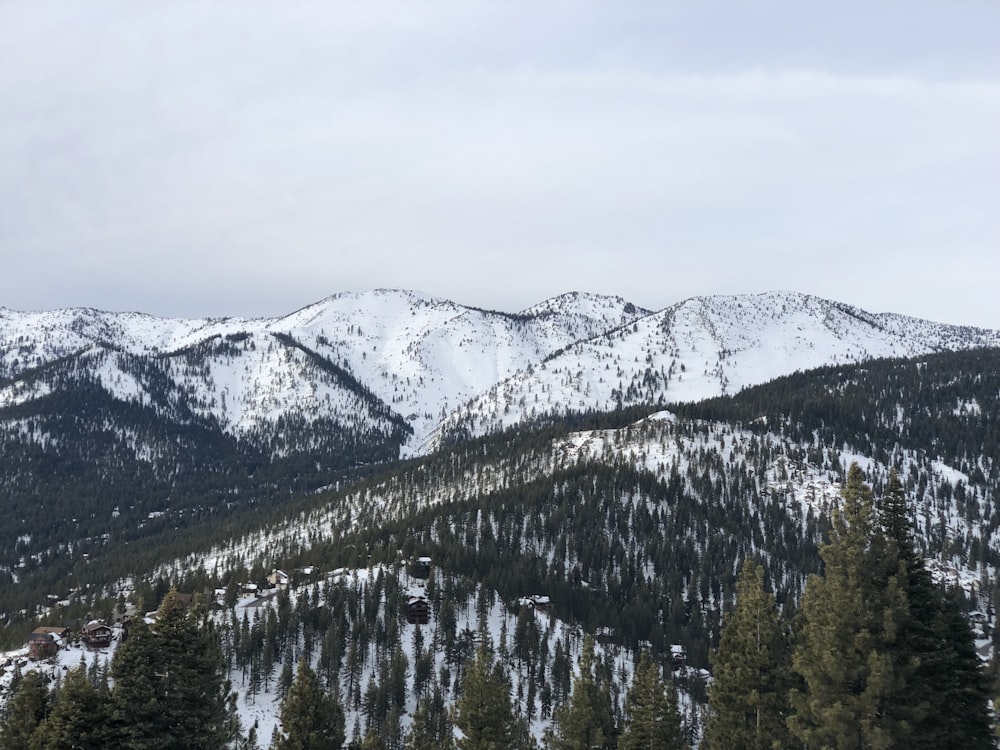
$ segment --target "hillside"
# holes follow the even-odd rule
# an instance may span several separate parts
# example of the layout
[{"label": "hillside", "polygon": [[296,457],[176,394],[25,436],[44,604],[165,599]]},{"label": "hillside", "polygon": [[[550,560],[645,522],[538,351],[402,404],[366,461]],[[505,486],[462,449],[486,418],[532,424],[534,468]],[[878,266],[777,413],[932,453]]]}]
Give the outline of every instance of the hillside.
[{"label": "hillside", "polygon": [[[0,582],[11,610],[31,610],[45,593],[60,597],[68,575],[85,560],[109,556],[107,572],[143,569],[160,549],[176,556],[261,524],[279,523],[325,488],[349,487],[409,456],[440,480],[452,471],[433,450],[462,451],[467,439],[583,415],[634,408],[636,417],[669,404],[728,393],[795,371],[888,356],[910,356],[996,344],[998,333],[860,311],[842,304],[791,293],[691,299],[655,314],[619,298],[569,293],[515,314],[485,311],[397,290],[337,295],[278,319],[170,320],[81,309],[32,314],[0,310],[0,430],[0,506],[9,520],[0,531]],[[387,499],[391,514],[376,503],[369,526],[421,509],[432,493]],[[557,470],[554,457],[517,459],[526,483]],[[981,409],[991,396],[958,394],[952,408]],[[858,452],[884,460],[871,443],[857,440]],[[484,490],[484,486],[449,489],[449,498]],[[101,576],[90,571],[84,577],[95,584]],[[501,477],[507,468],[483,469]],[[884,410],[890,398],[870,407]],[[830,456],[823,469],[840,463]]]},{"label": "hillside", "polygon": [[[484,620],[519,687],[515,697],[537,736],[548,724],[552,709],[565,695],[566,673],[553,662],[553,649],[577,655],[581,633],[598,634],[612,658],[619,699],[637,649],[648,648],[666,665],[673,645],[683,646],[693,676],[710,667],[724,613],[732,600],[736,572],[745,558],[760,560],[786,614],[796,610],[808,574],[821,570],[818,553],[849,464],[858,462],[878,494],[894,469],[903,479],[912,525],[935,578],[961,587],[965,608],[987,611],[997,603],[998,517],[992,506],[1000,480],[995,454],[1000,349],[981,349],[822,367],[712,400],[580,415],[464,441],[358,481],[315,493],[283,513],[278,509],[211,545],[187,536],[189,551],[166,531],[141,549],[94,546],[86,563],[71,567],[78,591],[56,591],[68,604],[46,611],[50,617],[94,610],[100,597],[155,601],[172,583],[189,592],[263,581],[271,570],[312,571],[327,582],[314,587],[304,578],[287,606],[277,600],[227,619],[232,668],[246,716],[273,727],[272,695],[290,661],[304,649],[333,678],[361,735],[371,726],[369,697],[385,707],[385,727],[409,727],[420,691],[440,688],[440,716],[454,700],[460,660],[448,662]],[[418,648],[415,631],[389,621],[407,590],[405,562],[431,556],[435,571],[431,625]],[[688,697],[687,727],[698,735],[705,683],[675,675]],[[521,617],[516,601],[529,594],[545,594],[551,609],[544,619]],[[977,622],[977,647],[984,659],[992,654],[993,619]],[[356,571],[350,594],[329,584],[346,570]],[[411,668],[403,684],[392,674],[400,653]],[[367,642],[367,657],[355,649],[355,671],[347,670],[349,652]],[[350,625],[330,620],[322,612],[346,612]],[[272,626],[284,645],[266,650]],[[407,697],[395,704],[385,696],[400,688]],[[372,590],[379,571],[397,571]],[[22,601],[7,587],[3,601]]]}]

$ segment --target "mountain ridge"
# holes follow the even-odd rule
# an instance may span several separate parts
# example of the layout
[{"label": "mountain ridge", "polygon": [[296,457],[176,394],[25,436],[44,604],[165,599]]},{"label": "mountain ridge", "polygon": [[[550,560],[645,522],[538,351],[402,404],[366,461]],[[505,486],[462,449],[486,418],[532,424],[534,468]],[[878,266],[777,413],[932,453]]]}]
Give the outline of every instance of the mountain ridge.
[{"label": "mountain ridge", "polygon": [[[925,352],[1000,345],[1000,333],[967,326],[950,326],[891,313],[870,313],[847,304],[793,292],[693,297],[655,312],[618,297],[569,291],[514,313],[488,311],[405,290],[337,293],[281,317],[180,319],[79,308],[23,313],[0,309],[0,384],[0,406],[32,399],[20,381],[26,373],[63,358],[80,358],[92,347],[156,359],[181,390],[203,402],[202,413],[213,415],[222,430],[237,436],[271,428],[281,416],[312,420],[342,412],[344,393],[302,358],[333,365],[407,423],[411,436],[402,448],[402,455],[425,454],[453,435],[479,435],[523,421],[575,411],[606,410],[629,404],[695,400],[737,391],[799,369],[886,356],[911,356]],[[130,380],[119,372],[102,373],[113,395],[141,401],[150,397],[132,382],[116,394],[113,384]],[[275,351],[274,337],[290,337]],[[303,356],[288,350],[291,339]]]}]

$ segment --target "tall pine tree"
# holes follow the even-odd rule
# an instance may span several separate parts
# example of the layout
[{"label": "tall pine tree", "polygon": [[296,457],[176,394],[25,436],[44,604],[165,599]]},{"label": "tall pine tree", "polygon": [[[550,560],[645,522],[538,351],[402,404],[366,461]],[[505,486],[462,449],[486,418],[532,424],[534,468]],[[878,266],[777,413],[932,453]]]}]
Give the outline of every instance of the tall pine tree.
[{"label": "tall pine tree", "polygon": [[457,701],[455,724],[463,735],[457,740],[458,750],[496,750],[513,747],[516,737],[516,723],[511,701],[509,684],[500,664],[495,662],[484,642],[478,648],[474,659],[467,669],[461,684],[461,694]]},{"label": "tall pine tree", "polygon": [[119,646],[112,660],[111,670],[114,686],[112,691],[110,728],[114,743],[123,748],[191,749],[215,750],[229,746],[238,735],[239,725],[229,684],[225,679],[223,658],[216,633],[199,608],[190,610],[172,589],[164,599],[158,611],[156,622],[149,627],[140,621],[130,628],[129,638]]},{"label": "tall pine tree", "polygon": [[38,727],[32,736],[30,746],[31,750],[104,750],[111,742],[107,723],[110,713],[110,696],[106,684],[95,685],[89,679],[85,665],[81,665],[69,671],[54,695],[54,706],[50,714]]},{"label": "tall pine tree", "polygon": [[884,539],[886,575],[895,563],[904,586],[909,609],[901,624],[895,656],[898,671],[906,677],[907,688],[891,709],[913,727],[906,742],[910,750],[930,750],[941,747],[988,748],[993,746],[988,706],[989,682],[975,651],[972,633],[957,597],[934,583],[915,547],[903,489],[897,475],[892,472],[883,495],[876,504],[879,528]]},{"label": "tall pine tree", "polygon": [[787,636],[779,617],[774,595],[764,590],[764,568],[746,560],[738,578],[735,605],[724,620],[719,647],[712,660],[713,678],[709,694],[709,711],[702,748],[706,750],[773,750],[789,747],[790,740],[786,726],[789,711],[788,692],[791,686],[790,649]]},{"label": "tall pine tree", "polygon": [[794,734],[807,745],[843,749],[907,747],[920,750],[940,747],[991,748],[988,681],[975,652],[971,631],[957,600],[934,584],[914,546],[901,483],[893,474],[882,497],[876,504],[856,465],[851,465],[845,487],[843,511],[835,517],[830,543],[823,547],[824,575],[810,578],[802,601],[793,664],[805,687],[792,693],[794,712],[788,723]]},{"label": "tall pine tree", "polygon": [[801,604],[797,643],[793,658],[794,671],[804,680],[804,690],[792,690],[793,713],[788,724],[794,735],[809,747],[827,747],[839,750],[883,749],[898,746],[910,735],[911,726],[892,709],[907,689],[894,657],[901,625],[908,612],[907,599],[894,565],[887,563],[875,521],[872,495],[857,464],[851,464],[843,492],[843,507],[834,517],[830,542],[820,549],[824,564],[824,576],[810,576]]},{"label": "tall pine tree", "polygon": [[47,718],[50,703],[47,681],[39,671],[32,670],[18,680],[16,689],[9,701],[5,718],[0,727],[0,750],[27,750],[30,740],[38,726]]},{"label": "tall pine tree", "polygon": [[597,665],[594,642],[588,634],[585,638],[579,667],[581,672],[573,684],[572,692],[568,701],[557,713],[555,731],[549,745],[556,750],[592,750],[596,748],[614,748],[616,744],[616,731],[611,705],[610,690]]},{"label": "tall pine tree", "polygon": [[317,676],[304,660],[300,660],[295,678],[280,708],[281,733],[273,745],[274,750],[340,750],[345,738],[344,723],[344,713],[337,699],[323,691]]},{"label": "tall pine tree", "polygon": [[677,696],[671,680],[664,682],[660,674],[660,668],[653,662],[648,653],[644,652],[635,673],[632,684],[627,693],[624,708],[624,725],[617,744],[618,750],[683,750],[687,747],[677,704]]}]

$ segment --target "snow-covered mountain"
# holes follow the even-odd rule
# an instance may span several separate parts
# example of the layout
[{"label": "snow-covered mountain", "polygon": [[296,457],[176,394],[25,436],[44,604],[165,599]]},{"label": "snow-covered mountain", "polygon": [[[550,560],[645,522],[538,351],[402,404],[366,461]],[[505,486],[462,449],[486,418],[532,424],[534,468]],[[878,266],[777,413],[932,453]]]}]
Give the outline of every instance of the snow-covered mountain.
[{"label": "snow-covered mountain", "polygon": [[797,293],[774,292],[756,295],[696,297],[571,346],[501,382],[447,417],[429,444],[456,429],[466,434],[481,434],[536,417],[573,411],[604,411],[625,405],[692,401],[733,393],[796,371],[886,357],[910,357],[937,351],[1000,346],[1000,332],[939,324],[895,314],[873,314],[844,304]]},{"label": "snow-covered mountain", "polygon": [[[380,290],[365,294],[338,294],[278,319],[172,320],[135,313],[111,313],[81,308],[29,314],[0,309],[0,376],[9,380],[0,391],[0,406],[23,403],[49,395],[53,386],[34,373],[70,357],[117,399],[156,403],[151,385],[135,375],[132,360],[139,357],[172,382],[199,415],[214,418],[222,430],[237,435],[272,427],[280,417],[329,418],[365,422],[375,400],[387,414],[401,415],[414,431],[416,445],[454,408],[560,349],[649,314],[619,298],[569,293],[516,315],[478,310],[408,292]],[[358,391],[371,397],[357,402]]]},{"label": "snow-covered mountain", "polygon": [[327,421],[349,431],[388,430],[393,423],[410,433],[401,453],[413,455],[433,450],[444,436],[476,436],[529,419],[571,411],[611,409],[619,405],[693,400],[735,391],[798,370],[877,357],[910,356],[940,350],[1000,345],[1000,332],[932,323],[893,314],[873,314],[839,303],[794,293],[692,298],[655,313],[619,298],[571,292],[513,314],[476,309],[406,291],[380,290],[335,295],[278,319],[164,319],[138,313],[112,313],[83,308],[25,313],[0,308],[0,406],[28,405],[70,385],[50,373],[60,366],[94,382],[116,399],[152,407],[166,419],[203,419],[230,436],[266,435],[287,424]]}]

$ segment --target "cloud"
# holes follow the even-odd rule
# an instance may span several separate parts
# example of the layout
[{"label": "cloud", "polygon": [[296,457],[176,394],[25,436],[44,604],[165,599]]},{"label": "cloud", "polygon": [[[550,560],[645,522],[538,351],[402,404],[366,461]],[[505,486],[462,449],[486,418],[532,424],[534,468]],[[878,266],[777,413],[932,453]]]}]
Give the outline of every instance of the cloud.
[{"label": "cloud", "polygon": [[[646,306],[662,306],[690,294],[796,287],[868,306],[883,300],[856,282],[856,267],[903,279],[916,266],[976,267],[1000,238],[998,219],[1000,80],[985,51],[985,10],[963,42],[942,40],[952,22],[928,4],[913,3],[899,39],[883,37],[901,13],[828,5],[785,12],[766,2],[759,17],[725,4],[647,4],[458,2],[341,4],[299,2],[278,8],[267,3],[161,5],[42,3],[39,10],[0,9],[0,246],[8,272],[0,282],[0,305],[31,307],[77,304],[139,307],[166,314],[277,314],[338,290],[408,286],[475,305],[514,310],[571,288],[621,293]],[[925,301],[900,298],[901,313],[925,310]]]}]

